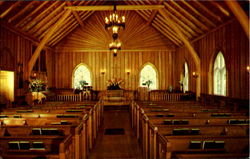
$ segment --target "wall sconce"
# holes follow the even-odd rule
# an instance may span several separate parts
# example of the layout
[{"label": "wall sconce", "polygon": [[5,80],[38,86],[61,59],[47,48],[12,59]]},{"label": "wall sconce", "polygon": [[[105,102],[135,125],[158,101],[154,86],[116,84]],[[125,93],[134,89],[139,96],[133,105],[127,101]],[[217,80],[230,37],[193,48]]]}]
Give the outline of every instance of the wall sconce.
[{"label": "wall sconce", "polygon": [[103,76],[105,74],[105,70],[102,70],[101,73]]},{"label": "wall sconce", "polygon": [[31,79],[35,79],[37,76],[36,72],[33,72],[30,77]]},{"label": "wall sconce", "polygon": [[130,71],[128,71],[130,70],[126,71],[127,75],[130,75]]},{"label": "wall sconce", "polygon": [[247,66],[246,68],[248,73],[250,73],[250,66]]},{"label": "wall sconce", "polygon": [[192,75],[195,79],[196,78],[198,77],[198,73],[197,72],[193,72]]}]

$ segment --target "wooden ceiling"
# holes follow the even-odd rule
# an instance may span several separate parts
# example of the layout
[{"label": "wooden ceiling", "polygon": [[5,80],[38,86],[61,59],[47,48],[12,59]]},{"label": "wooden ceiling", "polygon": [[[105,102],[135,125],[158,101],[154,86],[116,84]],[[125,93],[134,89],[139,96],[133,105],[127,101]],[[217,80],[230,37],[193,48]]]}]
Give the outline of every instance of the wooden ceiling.
[{"label": "wooden ceiling", "polygon": [[[142,10],[130,11],[136,13],[144,19],[144,24],[147,26],[152,26],[173,43],[173,45],[178,46],[183,45],[183,40],[173,27],[176,27],[183,35],[187,40],[191,41],[205,34],[223,24],[233,18],[233,14],[227,6],[225,2],[221,1],[187,1],[183,0],[175,1],[171,0],[167,1],[151,0],[137,1],[127,0],[116,2],[120,5],[164,5],[164,11],[152,10]],[[11,29],[16,32],[29,38],[36,42],[40,42],[52,27],[63,15],[68,10],[64,7],[71,6],[89,6],[108,5],[112,5],[114,1],[96,0],[87,0],[85,1],[0,1],[0,17],[2,26]],[[82,11],[72,11],[71,14],[66,18],[49,38],[45,45],[53,48],[58,44],[74,30],[79,26],[83,27],[88,19],[97,12],[92,10]],[[104,26],[104,18],[103,20],[103,28]]]}]

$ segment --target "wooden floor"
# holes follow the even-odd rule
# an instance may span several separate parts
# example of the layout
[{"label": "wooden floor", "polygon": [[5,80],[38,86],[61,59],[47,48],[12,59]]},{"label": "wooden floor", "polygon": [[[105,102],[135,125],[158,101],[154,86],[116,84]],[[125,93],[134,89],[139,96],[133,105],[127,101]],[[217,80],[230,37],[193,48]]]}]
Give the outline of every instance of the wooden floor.
[{"label": "wooden floor", "polygon": [[[90,155],[90,159],[110,159],[108,158],[117,159],[142,159],[142,151],[136,139],[136,137],[131,127],[129,115],[129,111],[127,110],[113,110],[109,108],[109,110],[104,110],[104,118],[103,125],[98,133],[98,137],[95,146],[91,152]],[[105,129],[109,129],[111,128],[122,128],[126,131],[124,135],[105,135]]]}]

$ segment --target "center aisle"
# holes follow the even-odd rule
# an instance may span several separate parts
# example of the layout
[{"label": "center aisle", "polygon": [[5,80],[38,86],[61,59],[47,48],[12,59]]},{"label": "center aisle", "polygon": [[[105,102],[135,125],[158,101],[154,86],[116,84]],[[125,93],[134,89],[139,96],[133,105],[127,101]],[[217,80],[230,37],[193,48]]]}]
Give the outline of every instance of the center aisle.
[{"label": "center aisle", "polygon": [[92,150],[90,154],[90,159],[107,159],[111,158],[122,159],[142,159],[142,151],[136,139],[135,133],[133,131],[131,127],[129,113],[128,109],[116,110],[110,109],[108,110],[104,110],[104,119],[103,124],[99,132],[95,146]]}]

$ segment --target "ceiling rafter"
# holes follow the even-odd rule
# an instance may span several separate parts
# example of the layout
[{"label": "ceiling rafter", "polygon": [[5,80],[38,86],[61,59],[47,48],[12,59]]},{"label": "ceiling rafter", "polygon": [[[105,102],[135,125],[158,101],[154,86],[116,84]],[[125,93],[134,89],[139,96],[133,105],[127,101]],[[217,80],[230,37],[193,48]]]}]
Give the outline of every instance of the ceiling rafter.
[{"label": "ceiling rafter", "polygon": [[28,10],[36,3],[38,2],[36,1],[32,1],[27,5],[18,13],[13,16],[14,17],[9,18],[8,23],[10,23],[16,19],[20,16],[22,15]]},{"label": "ceiling rafter", "polygon": [[[54,33],[50,38],[50,41],[52,39],[62,32],[64,31],[62,30],[64,30],[70,25],[74,22],[76,22],[74,19],[73,15],[68,16],[64,21],[63,21],[61,25],[63,27],[61,27],[57,30],[58,31]],[[41,38],[45,35],[47,34],[48,30],[46,30],[41,36],[40,34],[40,38]]]},{"label": "ceiling rafter", "polygon": [[18,1],[16,2],[10,6],[9,7],[9,8],[4,11],[0,16],[0,18],[4,18],[6,16],[13,10],[17,7],[22,3],[22,1]]},{"label": "ceiling rafter", "polygon": [[[169,26],[169,25],[165,18],[160,15],[157,15],[157,17],[162,21],[158,21],[164,26],[167,26],[165,25]],[[186,37],[190,38],[193,36],[191,34],[184,29],[179,25],[176,23],[176,26],[178,26],[180,30],[184,33]]]},{"label": "ceiling rafter", "polygon": [[153,21],[152,26],[154,26],[156,29],[157,30],[166,37],[170,39],[175,45],[180,46],[181,44],[181,42],[175,38],[172,34],[165,30],[166,29],[161,26],[156,24],[158,23],[154,22]]},{"label": "ceiling rafter", "polygon": [[[150,15],[142,11],[135,11],[147,22],[150,17]],[[161,34],[163,34],[166,38],[170,39],[172,42],[178,46],[180,45],[177,41],[176,43],[176,39],[174,42],[172,38],[171,40],[168,36],[166,36],[166,33],[161,30],[160,30],[159,30],[159,26],[158,28],[156,28],[159,32],[160,31]],[[125,3],[129,4],[138,4],[138,2],[130,1]],[[173,35],[172,37],[176,36],[177,35]],[[146,24],[145,27],[147,26]],[[159,16],[158,14],[157,16]]]},{"label": "ceiling rafter", "polygon": [[51,5],[45,9],[39,14],[38,14],[25,25],[22,27],[21,28],[22,30],[27,31],[31,28],[38,22],[42,19],[42,17],[46,16],[49,12],[54,7],[61,2],[57,1],[53,3]]},{"label": "ceiling rafter", "polygon": [[[76,11],[72,11],[72,13],[74,16],[76,20],[77,20],[81,27],[85,26],[84,25],[81,19]],[[69,0],[67,3],[67,6],[72,6],[73,5]]]},{"label": "ceiling rafter", "polygon": [[203,10],[218,21],[221,22],[222,21],[221,17],[215,14],[202,4],[198,1],[196,0],[192,1],[195,3]]},{"label": "ceiling rafter", "polygon": [[[158,10],[153,10],[149,19],[147,23],[146,24],[146,25],[150,25],[153,21],[155,18],[158,12]],[[160,1],[156,4],[161,5],[163,4],[163,1]]]},{"label": "ceiling rafter", "polygon": [[56,23],[57,20],[62,16],[64,12],[61,12],[54,17],[48,22],[44,25],[42,26],[44,27],[40,27],[35,33],[34,31],[34,35],[37,37],[41,37],[38,35],[42,35],[45,31],[49,29],[49,27],[53,25],[55,23]]},{"label": "ceiling rafter", "polygon": [[221,11],[221,13],[222,13],[227,16],[230,16],[230,12],[228,11],[222,6],[217,2],[215,1],[211,1],[209,2],[213,4],[211,5],[213,5]]},{"label": "ceiling rafter", "polygon": [[[55,37],[53,37],[52,38],[53,41],[53,38],[56,38],[55,42],[51,45],[53,46],[63,39],[64,38],[73,30],[78,26],[74,27],[74,29],[72,29],[65,33],[64,32],[63,34],[64,30],[63,28],[61,31],[58,31],[59,34],[53,36]],[[83,20],[81,21],[84,21],[95,12],[93,11],[89,11],[85,12],[80,18]],[[59,35],[59,38],[57,38],[57,35]],[[72,24],[72,23],[73,22],[69,23]]]},{"label": "ceiling rafter", "polygon": [[210,25],[214,27],[216,26],[215,23],[214,23],[202,14],[191,5],[186,1],[185,0],[181,0],[182,4],[183,3],[191,10],[197,15],[200,17],[201,17],[202,20]]},{"label": "ceiling rafter", "polygon": [[155,24],[159,25],[172,35],[177,41],[181,42],[180,38],[179,37],[168,25],[169,24],[162,24],[164,23],[160,20],[162,19],[157,18],[162,16],[158,15],[155,20],[156,23]]},{"label": "ceiling rafter", "polygon": [[204,29],[205,30],[209,30],[209,28],[204,24],[198,20],[192,15],[187,11],[181,7],[178,3],[172,0],[170,0],[170,4],[171,2],[176,8],[177,6],[178,10],[182,12],[183,13],[185,13],[182,15],[185,15],[189,18],[194,22],[196,23],[196,25]]},{"label": "ceiling rafter", "polygon": [[172,15],[175,15],[181,19],[182,19],[183,22],[187,24],[191,29],[192,27],[192,30],[194,30],[200,34],[201,34],[204,32],[199,28],[192,22],[184,16],[181,14],[175,9],[170,5],[168,3],[164,2],[164,5],[171,11],[169,12],[173,11],[171,12],[175,14]]},{"label": "ceiling rafter", "polygon": [[79,23],[75,21],[73,21],[69,26],[65,27],[62,31],[58,32],[57,36],[52,37],[49,43],[50,44],[53,46],[59,41],[63,38],[68,34],[79,25]]},{"label": "ceiling rafter", "polygon": [[30,19],[31,19],[32,16],[36,14],[39,10],[45,6],[49,1],[43,1],[45,2],[41,2],[43,3],[41,4],[34,10],[30,13],[24,18],[18,22],[15,26],[16,27],[17,27]]},{"label": "ceiling rafter", "polygon": [[54,18],[59,11],[64,9],[62,8],[65,6],[65,2],[62,2],[59,6],[55,7],[57,8],[55,9],[51,12],[44,18],[34,25],[32,25],[34,26],[28,29],[30,30],[26,30],[32,34],[36,32],[41,28],[47,23],[52,19],[50,18]]}]

